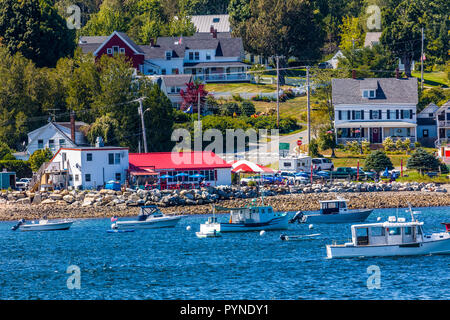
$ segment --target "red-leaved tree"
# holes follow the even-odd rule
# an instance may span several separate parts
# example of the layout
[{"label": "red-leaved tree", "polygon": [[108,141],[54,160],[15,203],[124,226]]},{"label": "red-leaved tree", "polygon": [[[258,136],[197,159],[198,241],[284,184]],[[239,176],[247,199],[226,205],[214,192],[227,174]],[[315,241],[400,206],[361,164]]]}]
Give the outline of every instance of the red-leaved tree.
[{"label": "red-leaved tree", "polygon": [[192,105],[192,112],[198,112],[198,100],[200,95],[200,102],[201,108],[205,106],[206,97],[208,93],[205,89],[204,84],[200,83],[191,82],[186,84],[186,90],[180,90],[180,94],[183,100],[181,110],[185,111]]}]

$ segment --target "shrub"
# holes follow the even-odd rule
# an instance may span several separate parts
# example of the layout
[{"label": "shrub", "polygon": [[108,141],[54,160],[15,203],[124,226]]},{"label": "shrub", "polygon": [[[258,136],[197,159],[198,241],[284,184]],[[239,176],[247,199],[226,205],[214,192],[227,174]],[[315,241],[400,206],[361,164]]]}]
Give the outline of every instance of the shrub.
[{"label": "shrub", "polygon": [[382,144],[383,144],[384,150],[384,151],[388,152],[389,151],[394,151],[395,149],[395,144],[391,137],[386,137]]},{"label": "shrub", "polygon": [[233,100],[239,102],[241,102],[245,100],[239,95],[241,94],[233,94],[232,97]]},{"label": "shrub", "polygon": [[388,168],[388,170],[392,170],[394,168],[392,163],[389,157],[383,151],[379,150],[372,152],[366,157],[364,166],[364,170],[369,171],[369,170],[373,170],[377,172],[378,173]]},{"label": "shrub", "polygon": [[220,106],[221,110],[221,114],[227,116],[233,116],[234,114],[239,115],[241,114],[241,110],[239,106],[236,102],[228,102],[226,103],[225,103]]},{"label": "shrub", "polygon": [[247,186],[252,186],[252,187],[257,185],[256,181],[248,181]]},{"label": "shrub", "polygon": [[29,161],[31,168],[34,172],[38,171],[42,164],[50,160],[53,156],[53,155],[50,149],[46,148],[47,149],[39,149],[34,152],[30,157]]},{"label": "shrub", "polygon": [[319,146],[316,140],[317,139],[312,138],[309,144],[309,155],[312,157],[322,157],[322,156],[319,151]]},{"label": "shrub", "polygon": [[438,170],[440,166],[440,161],[433,154],[429,153],[423,148],[418,148],[410,157],[407,162],[407,168],[416,170],[420,172],[420,173],[428,171]]},{"label": "shrub", "polygon": [[243,101],[242,102],[240,105],[241,114],[249,117],[250,116],[254,114],[255,114],[256,110],[255,105],[251,102],[247,100]]},{"label": "shrub", "polygon": [[361,145],[363,152],[363,153],[367,154],[370,153],[370,142],[367,140],[363,140],[362,142],[361,140]]},{"label": "shrub", "polygon": [[361,149],[361,146],[358,141],[354,140],[352,141],[348,141],[345,146],[344,150],[351,153],[352,154],[356,154],[360,153]]}]

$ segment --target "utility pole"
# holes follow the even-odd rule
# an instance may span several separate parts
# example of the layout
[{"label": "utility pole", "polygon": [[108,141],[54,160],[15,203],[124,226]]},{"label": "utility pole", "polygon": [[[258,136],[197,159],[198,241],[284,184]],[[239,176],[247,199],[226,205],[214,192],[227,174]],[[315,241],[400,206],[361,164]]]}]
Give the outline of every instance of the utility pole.
[{"label": "utility pole", "polygon": [[424,60],[424,29],[422,26],[421,31],[421,90],[423,90],[424,82],[423,66]]},{"label": "utility pole", "polygon": [[311,67],[307,66],[306,69],[306,77],[307,97],[307,120],[308,148],[308,153],[309,151],[310,144],[311,138],[311,117],[310,98],[310,88],[309,69]]},{"label": "utility pole", "polygon": [[277,127],[279,130],[279,118],[280,120],[279,111],[279,57],[277,54],[276,58],[276,62],[277,76]]},{"label": "utility pole", "polygon": [[146,131],[144,121],[143,103],[143,98],[140,98],[138,99],[139,103],[138,113],[140,114],[142,127],[143,140],[144,148],[144,152],[146,153],[148,152],[147,147]]},{"label": "utility pole", "polygon": [[200,123],[200,91],[198,91],[198,120]]}]

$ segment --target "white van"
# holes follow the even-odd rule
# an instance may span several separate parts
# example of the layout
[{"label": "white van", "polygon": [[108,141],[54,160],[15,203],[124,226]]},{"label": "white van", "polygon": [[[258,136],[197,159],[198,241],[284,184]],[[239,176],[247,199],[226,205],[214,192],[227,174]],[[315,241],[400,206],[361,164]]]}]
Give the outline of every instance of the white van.
[{"label": "white van", "polygon": [[324,158],[313,158],[312,161],[313,169],[318,171],[325,170],[334,170],[334,166],[332,161],[330,160],[332,159]]}]

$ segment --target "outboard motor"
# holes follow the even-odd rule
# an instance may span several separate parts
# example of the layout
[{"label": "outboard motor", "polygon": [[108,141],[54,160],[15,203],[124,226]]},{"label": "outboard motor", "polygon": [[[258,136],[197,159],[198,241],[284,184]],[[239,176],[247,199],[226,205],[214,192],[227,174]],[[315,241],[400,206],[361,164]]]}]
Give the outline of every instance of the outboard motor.
[{"label": "outboard motor", "polygon": [[304,215],[302,211],[298,211],[294,216],[293,218],[289,220],[289,223],[293,223],[297,221],[299,223],[301,223],[301,221]]},{"label": "outboard motor", "polygon": [[20,225],[24,224],[26,222],[24,221],[26,220],[22,219],[20,220],[19,220],[17,224],[12,227],[11,230],[15,231],[16,230],[20,227]]}]

